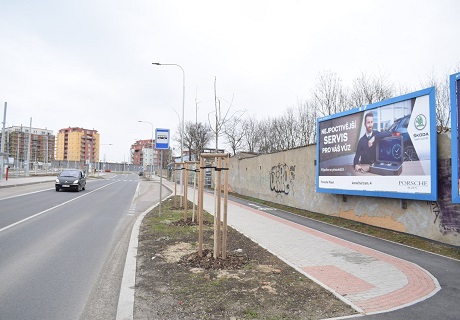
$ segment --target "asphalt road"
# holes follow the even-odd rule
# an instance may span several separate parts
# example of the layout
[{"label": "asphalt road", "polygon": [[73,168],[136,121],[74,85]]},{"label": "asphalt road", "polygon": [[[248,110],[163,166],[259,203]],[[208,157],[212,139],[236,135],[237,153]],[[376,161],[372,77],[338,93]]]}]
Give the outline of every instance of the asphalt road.
[{"label": "asphalt road", "polygon": [[235,197],[231,197],[231,200],[266,212],[276,216],[325,233],[330,234],[339,238],[371,248],[414,263],[420,266],[431,273],[438,281],[441,286],[441,290],[433,296],[425,300],[404,308],[389,312],[361,317],[359,319],[386,320],[415,319],[422,320],[443,319],[441,320],[460,319],[460,261],[419,250],[352,231],[320,222],[273,208]]},{"label": "asphalt road", "polygon": [[104,179],[88,180],[86,190],[81,192],[55,191],[54,184],[8,188],[0,197],[0,319],[106,319],[115,318],[119,292],[128,242],[132,226],[138,214],[159,200],[159,184],[154,182],[141,182],[137,175],[111,175]]}]

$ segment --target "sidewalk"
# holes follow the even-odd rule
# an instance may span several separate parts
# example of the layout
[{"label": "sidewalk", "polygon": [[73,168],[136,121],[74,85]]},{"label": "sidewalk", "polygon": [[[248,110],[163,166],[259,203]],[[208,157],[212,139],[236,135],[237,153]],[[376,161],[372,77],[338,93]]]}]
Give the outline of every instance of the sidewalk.
[{"label": "sidewalk", "polygon": [[[366,314],[380,313],[398,309],[417,303],[430,297],[440,290],[440,286],[437,280],[427,271],[415,264],[383,253],[318,231],[271,215],[263,211],[241,205],[235,202],[228,201],[228,224],[277,256],[303,274],[333,293],[339,298],[352,306],[359,312]],[[204,210],[214,214],[214,196],[205,193],[203,202]],[[193,189],[189,189],[188,194],[189,200],[193,201]]]},{"label": "sidewalk", "polygon": [[17,178],[14,176],[9,176],[8,180],[4,179],[6,178],[4,176],[2,180],[0,180],[0,188],[15,187],[15,186],[42,183],[55,181],[57,173],[56,175],[52,176],[36,176],[22,177],[22,176]]},{"label": "sidewalk", "polygon": [[[340,299],[349,304],[362,314],[372,314],[386,312],[402,308],[424,300],[437,293],[441,289],[438,281],[427,271],[415,264],[383,253],[274,216],[260,210],[229,201],[228,206],[228,224],[274,254],[297,270],[336,295]],[[0,183],[0,188],[54,181],[55,176],[27,177],[3,179]],[[214,196],[205,193],[203,202],[204,210],[214,214]],[[189,188],[188,193],[189,200],[193,201],[193,189]],[[164,179],[163,183],[174,188],[174,184]]]}]

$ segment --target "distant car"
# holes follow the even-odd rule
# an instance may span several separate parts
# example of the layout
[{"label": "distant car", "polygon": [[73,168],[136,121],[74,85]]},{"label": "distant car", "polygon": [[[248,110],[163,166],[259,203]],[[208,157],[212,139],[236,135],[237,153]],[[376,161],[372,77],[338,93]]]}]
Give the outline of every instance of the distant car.
[{"label": "distant car", "polygon": [[399,135],[403,137],[404,151],[404,156],[403,161],[418,161],[419,159],[416,151],[414,147],[407,129],[411,115],[410,114],[395,120],[394,122],[388,130],[394,135]]},{"label": "distant car", "polygon": [[143,176],[143,172],[141,171],[139,171],[139,176]]},{"label": "distant car", "polygon": [[62,189],[73,190],[77,191],[85,190],[86,186],[86,176],[82,170],[74,169],[67,169],[62,171],[55,181],[55,185],[56,191],[60,191]]}]

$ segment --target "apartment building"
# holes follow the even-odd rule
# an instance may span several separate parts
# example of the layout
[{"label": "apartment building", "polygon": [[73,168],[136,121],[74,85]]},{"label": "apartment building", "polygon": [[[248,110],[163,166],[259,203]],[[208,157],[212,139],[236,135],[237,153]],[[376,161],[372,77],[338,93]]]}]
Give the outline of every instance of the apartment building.
[{"label": "apartment building", "polygon": [[[54,159],[55,141],[55,137],[52,130],[37,128],[33,128],[22,126],[12,126],[5,129],[5,133],[4,148],[5,152],[8,156],[8,162],[12,165],[19,167],[23,167],[23,165],[27,160],[28,152],[29,150],[29,158],[31,163],[49,163]],[[29,145],[29,137],[30,139],[30,148]],[[0,138],[2,134],[0,130]]]},{"label": "apartment building", "polygon": [[56,154],[55,159],[59,161],[83,161],[86,163],[92,163],[99,162],[100,142],[100,135],[97,130],[91,129],[86,129],[78,127],[69,127],[64,129],[60,129],[57,135],[56,144]]},{"label": "apartment building", "polygon": [[155,168],[158,167],[160,162],[159,150],[154,149],[154,145],[155,141],[154,140],[152,145],[152,139],[148,139],[144,140],[138,140],[131,146],[130,150],[131,158],[131,162],[135,165],[141,165],[145,167],[153,164]]}]

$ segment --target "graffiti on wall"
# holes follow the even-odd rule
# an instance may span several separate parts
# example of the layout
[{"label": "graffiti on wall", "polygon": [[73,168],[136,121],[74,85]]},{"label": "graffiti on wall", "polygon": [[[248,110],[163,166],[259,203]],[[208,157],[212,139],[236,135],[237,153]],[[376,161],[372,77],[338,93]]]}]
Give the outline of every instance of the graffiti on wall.
[{"label": "graffiti on wall", "polygon": [[431,210],[435,217],[434,222],[435,224],[438,219],[441,233],[453,232],[460,233],[460,204],[452,203],[451,193],[452,183],[452,164],[451,159],[438,159],[438,201],[429,203]]},{"label": "graffiti on wall", "polygon": [[292,191],[294,187],[295,171],[295,166],[289,166],[286,164],[281,164],[281,163],[276,166],[273,166],[270,172],[270,190],[275,192],[278,194],[284,194],[288,195]]}]

